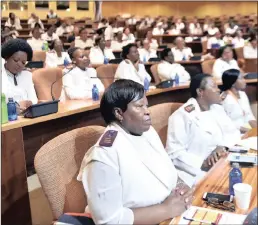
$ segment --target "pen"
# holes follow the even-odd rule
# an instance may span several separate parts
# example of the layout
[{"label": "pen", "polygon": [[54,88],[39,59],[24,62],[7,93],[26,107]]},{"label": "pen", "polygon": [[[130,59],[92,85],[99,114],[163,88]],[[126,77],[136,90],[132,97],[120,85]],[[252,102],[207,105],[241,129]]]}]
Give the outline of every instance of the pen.
[{"label": "pen", "polygon": [[183,217],[183,219],[194,222],[198,222],[212,225],[216,225],[216,223],[208,221],[195,219],[191,218]]}]

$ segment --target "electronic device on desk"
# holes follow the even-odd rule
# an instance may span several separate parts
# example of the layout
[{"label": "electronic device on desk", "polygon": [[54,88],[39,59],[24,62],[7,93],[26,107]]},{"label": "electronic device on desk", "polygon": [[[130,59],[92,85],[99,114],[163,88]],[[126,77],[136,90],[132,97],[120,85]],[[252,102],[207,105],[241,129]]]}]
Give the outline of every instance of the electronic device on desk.
[{"label": "electronic device on desk", "polygon": [[160,62],[162,60],[160,58],[154,57],[156,58],[151,58],[147,61],[152,62]]},{"label": "electronic device on desk", "polygon": [[220,203],[223,203],[225,201],[233,202],[233,200],[234,196],[232,195],[226,195],[217,193],[205,192],[203,195],[203,200],[208,201],[209,198],[214,198],[218,199],[219,204]]},{"label": "electronic device on desk", "polygon": [[242,167],[252,167],[256,165],[257,165],[257,155],[243,155],[232,153],[230,153],[228,158],[230,162],[231,166],[234,163],[240,163],[238,164]]},{"label": "electronic device on desk", "polygon": [[201,60],[201,56],[194,56],[189,59],[193,61],[197,61]]},{"label": "electronic device on desk", "polygon": [[53,100],[55,101],[50,101],[37,104],[32,105],[30,106],[25,110],[22,113],[25,118],[34,118],[47,115],[50,114],[56,113],[58,110],[58,104],[59,100]]},{"label": "electronic device on desk", "polygon": [[243,224],[244,225],[257,225],[258,218],[257,215],[257,209],[258,211],[257,207],[253,209],[247,216]]},{"label": "electronic device on desk", "polygon": [[43,68],[44,66],[44,62],[42,61],[31,61],[27,62],[28,63],[24,66],[27,68],[32,68],[30,69],[35,68]]},{"label": "electronic device on desk", "polygon": [[229,150],[227,151],[235,153],[240,153],[245,154],[243,153],[248,153],[249,148],[248,148],[241,146],[234,146],[227,149]]},{"label": "electronic device on desk", "polygon": [[168,88],[173,86],[174,80],[166,80],[168,81],[164,81],[156,85],[156,88],[162,88],[160,89],[164,88]]}]

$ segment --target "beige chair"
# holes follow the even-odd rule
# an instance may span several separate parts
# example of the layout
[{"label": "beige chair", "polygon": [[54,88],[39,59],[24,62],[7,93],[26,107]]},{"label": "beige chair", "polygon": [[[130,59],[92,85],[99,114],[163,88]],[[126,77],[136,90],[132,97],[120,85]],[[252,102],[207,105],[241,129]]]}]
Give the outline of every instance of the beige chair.
[{"label": "beige chair", "polygon": [[168,123],[168,119],[172,113],[176,111],[179,107],[183,105],[182,103],[163,103],[161,104],[155,105],[150,107],[149,109],[150,111],[152,121],[152,125],[159,135],[160,138],[164,146],[166,145],[167,133]]},{"label": "beige chair", "polygon": [[118,66],[118,64],[110,64],[106,65],[102,65],[104,66],[97,67],[97,70],[96,68],[98,78],[100,79],[106,89],[110,84],[112,84],[113,83],[115,75],[116,70]]},{"label": "beige chair", "polygon": [[203,73],[209,74],[212,75],[213,68],[214,62],[215,64],[216,59],[212,59],[210,60],[206,60],[202,62],[202,65],[201,63]]},{"label": "beige chair", "polygon": [[44,51],[33,51],[33,56],[32,61],[41,61],[45,62],[46,58],[46,52]]},{"label": "beige chair", "polygon": [[90,127],[79,128],[65,133],[58,136],[44,145],[36,154],[34,162],[35,168],[44,192],[50,204],[53,214],[55,220],[59,218],[59,216],[66,212],[83,213],[87,204],[86,196],[81,182],[77,181],[77,177],[83,157],[89,148],[94,145],[103,133],[106,128],[99,126],[88,126]]},{"label": "beige chair", "polygon": [[253,58],[255,59],[245,59],[245,72],[248,72],[257,73],[257,69],[258,71],[257,66],[258,66],[257,63],[257,58]]},{"label": "beige chair", "polygon": [[[41,69],[34,70],[32,75],[35,89],[37,94],[38,100],[52,100],[51,91],[51,85],[54,83],[52,90],[53,95],[55,99],[59,99],[61,95],[62,87],[62,69],[60,68],[41,68]],[[56,83],[53,82],[57,81],[56,82]]]},{"label": "beige chair", "polygon": [[244,47],[239,47],[241,48],[235,48],[235,51],[238,59],[244,59],[243,48]]},{"label": "beige chair", "polygon": [[154,79],[155,85],[159,84],[161,81],[161,80],[158,74],[158,69],[157,71],[158,64],[153,64],[155,65],[152,65],[150,69]]},{"label": "beige chair", "polygon": [[206,54],[207,52],[207,42],[209,41],[205,40],[207,41],[203,41],[201,42],[202,46],[202,54]]}]

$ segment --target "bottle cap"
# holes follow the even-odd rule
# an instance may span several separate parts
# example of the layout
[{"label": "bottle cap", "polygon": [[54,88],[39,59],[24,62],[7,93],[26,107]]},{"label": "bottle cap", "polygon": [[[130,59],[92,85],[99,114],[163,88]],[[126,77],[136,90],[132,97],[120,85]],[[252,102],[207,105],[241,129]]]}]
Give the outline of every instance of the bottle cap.
[{"label": "bottle cap", "polygon": [[13,98],[8,98],[8,101],[13,101]]},{"label": "bottle cap", "polygon": [[235,168],[240,168],[240,167],[239,163],[236,163],[236,162],[232,164],[232,167]]}]

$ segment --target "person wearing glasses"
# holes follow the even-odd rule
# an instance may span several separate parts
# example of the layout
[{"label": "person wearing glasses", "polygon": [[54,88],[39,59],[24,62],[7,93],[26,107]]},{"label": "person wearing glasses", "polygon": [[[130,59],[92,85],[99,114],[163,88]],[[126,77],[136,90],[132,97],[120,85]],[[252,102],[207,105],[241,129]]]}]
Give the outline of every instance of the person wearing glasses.
[{"label": "person wearing glasses", "polygon": [[148,103],[143,86],[131,80],[127,80],[122,79],[114,82],[107,88],[101,100],[100,107],[101,114],[108,126],[103,134],[97,142],[85,155],[81,165],[77,179],[83,183],[88,205],[86,208],[86,213],[90,213],[95,224],[158,224],[163,221],[181,215],[191,205],[193,198],[193,189],[186,186],[178,176],[177,171],[164,148],[160,139],[156,131],[151,125],[151,117],[148,107]]},{"label": "person wearing glasses", "polygon": [[36,104],[38,101],[36,93],[34,88],[34,84],[32,78],[32,73],[26,70],[25,66],[27,61],[31,61],[33,54],[32,48],[30,46],[25,40],[19,39],[11,39],[2,45],[2,49],[1,51],[2,57],[5,61],[2,70],[2,76],[5,77],[2,81],[2,88],[3,92],[6,96],[6,99],[13,98],[19,105],[21,111],[33,104]]}]

